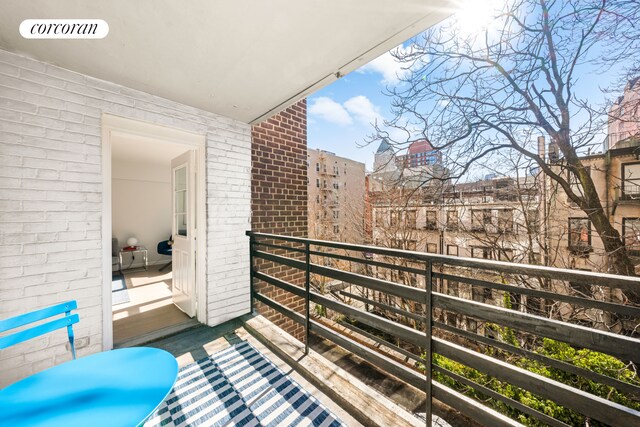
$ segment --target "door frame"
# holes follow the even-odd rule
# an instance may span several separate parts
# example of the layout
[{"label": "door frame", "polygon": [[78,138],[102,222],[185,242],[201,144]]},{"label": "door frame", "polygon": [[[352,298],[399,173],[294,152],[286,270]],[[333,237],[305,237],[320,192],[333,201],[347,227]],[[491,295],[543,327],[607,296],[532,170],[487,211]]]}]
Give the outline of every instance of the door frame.
[{"label": "door frame", "polygon": [[103,248],[102,265],[102,306],[103,320],[102,330],[103,334],[102,347],[103,351],[113,349],[113,315],[111,289],[111,270],[112,202],[111,175],[112,161],[111,157],[112,143],[111,139],[115,136],[125,135],[129,138],[150,139],[184,145],[186,150],[192,149],[196,151],[196,221],[197,225],[196,240],[196,278],[195,295],[197,299],[196,320],[207,325],[206,262],[206,161],[205,156],[206,136],[168,127],[104,113],[102,117],[102,208],[102,244]]}]

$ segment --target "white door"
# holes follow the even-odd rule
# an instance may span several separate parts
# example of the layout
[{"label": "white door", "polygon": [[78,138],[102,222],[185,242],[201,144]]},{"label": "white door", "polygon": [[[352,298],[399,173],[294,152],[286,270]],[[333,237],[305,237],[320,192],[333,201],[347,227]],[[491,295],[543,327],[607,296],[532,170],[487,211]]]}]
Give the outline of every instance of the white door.
[{"label": "white door", "polygon": [[171,164],[172,170],[172,236],[173,240],[172,251],[172,285],[173,303],[181,310],[191,317],[196,315],[195,272],[195,265],[196,207],[195,150],[190,150],[172,160]]}]

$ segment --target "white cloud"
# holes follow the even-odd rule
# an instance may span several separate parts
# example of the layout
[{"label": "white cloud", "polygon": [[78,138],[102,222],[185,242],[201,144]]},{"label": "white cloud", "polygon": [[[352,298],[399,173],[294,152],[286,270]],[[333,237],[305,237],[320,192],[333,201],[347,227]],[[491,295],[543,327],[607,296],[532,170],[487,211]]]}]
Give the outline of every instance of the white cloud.
[{"label": "white cloud", "polygon": [[401,54],[409,54],[414,50],[414,46],[410,45],[406,47],[401,45],[385,53],[357,70],[358,72],[365,73],[379,73],[383,78],[381,83],[388,85],[396,85],[400,83],[401,78],[406,77],[410,72],[408,63],[400,63],[391,53],[397,51]]},{"label": "white cloud", "polygon": [[365,95],[360,95],[351,98],[344,102],[344,107],[351,115],[356,120],[365,124],[375,123],[376,119],[381,125],[383,119],[379,107],[375,106]]},{"label": "white cloud", "polygon": [[329,122],[341,125],[350,125],[353,121],[350,115],[344,107],[339,103],[328,97],[318,97],[313,100],[313,104],[309,108],[309,115],[312,117],[317,117]]}]

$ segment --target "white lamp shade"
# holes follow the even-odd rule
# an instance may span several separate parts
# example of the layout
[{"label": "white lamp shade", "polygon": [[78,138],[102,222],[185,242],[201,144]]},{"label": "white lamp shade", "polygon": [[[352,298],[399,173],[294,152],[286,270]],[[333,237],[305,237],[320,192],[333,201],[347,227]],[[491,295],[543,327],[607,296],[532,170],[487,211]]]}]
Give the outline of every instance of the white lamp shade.
[{"label": "white lamp shade", "polygon": [[132,247],[137,245],[138,242],[136,238],[134,237],[130,237],[127,241],[127,245]]}]

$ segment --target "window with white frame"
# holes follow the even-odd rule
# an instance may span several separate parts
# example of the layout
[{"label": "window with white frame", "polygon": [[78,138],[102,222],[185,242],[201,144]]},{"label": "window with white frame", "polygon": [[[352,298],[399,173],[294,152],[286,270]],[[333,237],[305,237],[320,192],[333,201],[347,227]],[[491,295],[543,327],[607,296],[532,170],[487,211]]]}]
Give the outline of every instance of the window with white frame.
[{"label": "window with white frame", "polygon": [[589,218],[569,218],[568,227],[568,246],[569,250],[575,253],[588,253],[591,249],[591,224]]},{"label": "window with white frame", "polygon": [[622,193],[625,199],[640,199],[640,162],[636,162],[634,163],[628,163],[622,165]]}]

